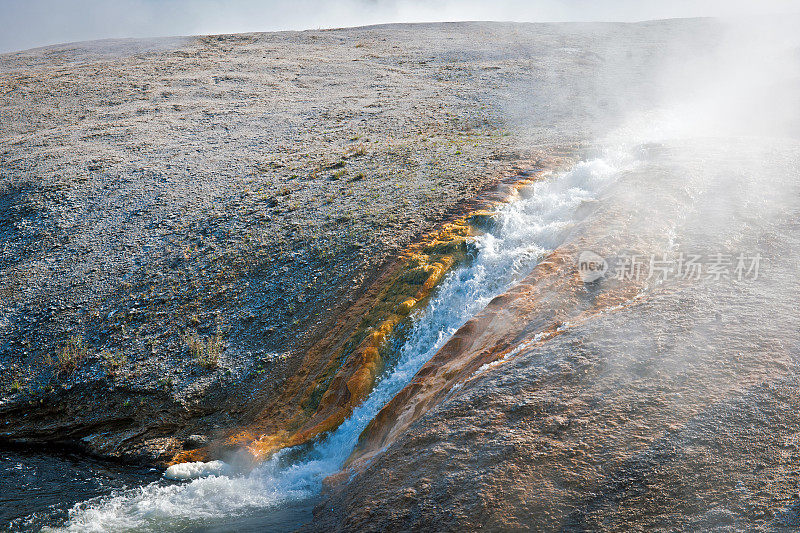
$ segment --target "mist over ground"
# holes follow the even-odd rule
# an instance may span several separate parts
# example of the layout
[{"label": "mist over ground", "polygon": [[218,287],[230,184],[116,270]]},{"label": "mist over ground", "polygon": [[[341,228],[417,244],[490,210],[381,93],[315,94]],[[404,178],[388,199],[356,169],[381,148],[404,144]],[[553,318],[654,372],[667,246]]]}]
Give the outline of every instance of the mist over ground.
[{"label": "mist over ground", "polygon": [[742,16],[800,12],[800,4],[792,0],[769,0],[754,2],[745,0],[659,1],[614,0],[599,2],[584,0],[544,0],[533,2],[518,0],[502,0],[491,2],[476,0],[459,1],[453,0],[347,0],[332,2],[305,0],[290,2],[275,0],[123,0],[112,2],[100,0],[4,0],[0,5],[0,53],[59,43],[107,38],[144,37],[311,29],[367,25],[380,23],[485,20],[529,22],[588,21],[620,21],[627,22],[665,18]]},{"label": "mist over ground", "polygon": [[[198,524],[240,529],[234,519],[266,529],[284,514],[311,530],[644,529],[671,528],[765,530],[800,525],[797,500],[798,346],[797,284],[800,145],[800,60],[797,16],[767,16],[794,7],[790,2],[605,2],[367,2],[138,2],[6,2],[0,10],[0,42],[12,47],[96,38],[265,31],[427,20],[633,20],[714,15],[730,19],[659,20],[640,23],[555,24],[475,23],[402,25],[290,33],[261,33],[59,46],[0,56],[0,238],[8,243],[0,255],[0,308],[0,414],[3,437],[24,442],[77,442],[96,455],[162,466],[177,456],[181,479],[227,468],[218,461],[245,454],[240,442],[262,453],[300,419],[307,444],[333,415],[350,413],[332,439],[281,464],[264,463],[245,476],[215,476],[177,485],[135,479],[113,498],[111,485],[75,490],[69,480],[33,495],[19,491],[16,474],[35,461],[64,478],[48,457],[6,459],[0,471],[0,503],[25,499],[30,507],[5,512],[20,524],[68,524],[73,530],[176,529]],[[428,309],[441,310],[385,343],[410,347],[379,353],[388,364],[376,391],[352,410],[351,392],[372,361],[373,345],[346,341],[363,316],[380,323],[357,295],[391,285],[369,277],[389,257],[444,218],[452,205],[480,196],[499,175],[516,182],[501,213],[479,213],[488,224],[473,261],[444,280]],[[673,265],[694,253],[729,269],[728,278],[608,276],[587,287],[574,261],[588,251],[620,270],[624,258],[649,257]],[[764,261],[758,275],[734,280],[739,255]],[[323,476],[366,464],[345,484],[322,487]],[[95,476],[90,465],[73,475],[81,483]],[[544,175],[527,189],[521,184],[533,171]]]}]

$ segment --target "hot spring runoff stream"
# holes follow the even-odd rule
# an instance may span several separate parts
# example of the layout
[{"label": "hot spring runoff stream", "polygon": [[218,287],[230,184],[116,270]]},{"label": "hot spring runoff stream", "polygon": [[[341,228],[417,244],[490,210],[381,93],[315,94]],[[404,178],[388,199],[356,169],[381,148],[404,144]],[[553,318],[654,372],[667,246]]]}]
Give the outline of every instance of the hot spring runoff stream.
[{"label": "hot spring runoff stream", "polygon": [[217,527],[244,529],[293,529],[308,520],[324,478],[339,471],[355,446],[361,432],[386,403],[407,384],[426,361],[468,320],[486,306],[488,302],[526,276],[546,254],[558,247],[572,227],[576,211],[581,205],[594,199],[601,190],[614,180],[619,168],[636,163],[630,158],[609,157],[580,163],[568,172],[549,175],[519,191],[517,196],[497,210],[497,222],[490,231],[474,238],[476,254],[472,261],[449,274],[424,310],[413,317],[412,330],[399,350],[395,364],[382,375],[370,395],[341,426],[312,444],[298,449],[285,449],[247,473],[238,473],[231,467],[219,461],[203,464],[178,465],[169,469],[166,477],[187,479],[179,482],[164,478],[133,488],[110,487],[110,493],[77,504],[71,509],[64,528],[68,531],[168,531],[189,527],[213,530]]}]

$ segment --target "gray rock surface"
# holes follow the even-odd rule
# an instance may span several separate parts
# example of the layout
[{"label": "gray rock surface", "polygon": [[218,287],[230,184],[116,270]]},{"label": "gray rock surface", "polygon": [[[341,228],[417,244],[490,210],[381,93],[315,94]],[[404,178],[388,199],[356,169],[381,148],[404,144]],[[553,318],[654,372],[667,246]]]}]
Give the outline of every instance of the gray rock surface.
[{"label": "gray rock surface", "polygon": [[[428,231],[519,160],[569,149],[581,131],[551,137],[548,146],[522,149],[505,117],[504,98],[516,83],[536,72],[525,52],[503,51],[523,35],[536,48],[539,30],[524,26],[455,24],[73,44],[0,56],[0,395],[0,435],[3,439],[78,442],[94,453],[132,458],[165,456],[179,450],[182,437],[238,424],[255,401],[267,401],[297,366],[305,347],[371,283],[382,265],[419,234]],[[551,63],[570,65],[572,56],[556,53]],[[549,29],[551,40],[563,30]]]},{"label": "gray rock surface", "polygon": [[[241,422],[277,393],[311,344],[404,246],[460,208],[509,167],[576,153],[676,89],[693,93],[689,70],[711,65],[727,31],[715,20],[686,20],[626,24],[544,24],[456,23],[62,45],[0,56],[0,439],[78,444],[93,453],[143,462],[159,461]],[[469,530],[788,529],[797,527],[797,380],[798,148],[795,141],[694,141],[637,146],[644,163],[588,212],[565,249],[575,252],[578,246],[653,250],[674,238],[689,251],[760,251],[769,261],[761,279],[749,285],[704,282],[646,287],[640,299],[569,325],[564,331],[443,393],[347,483],[326,491],[310,530]],[[727,132],[797,135],[797,79],[765,88],[760,100],[728,101],[723,114],[759,128]],[[576,306],[565,310],[557,292],[544,302],[531,299],[517,317],[520,342],[560,318],[588,310],[610,285],[595,291],[578,287]],[[756,74],[720,80],[748,88]],[[537,277],[495,307],[537,287]],[[772,99],[788,105],[742,105]]]},{"label": "gray rock surface", "polygon": [[[513,165],[570,154],[661,100],[660,79],[670,68],[712,51],[725,32],[716,21],[687,20],[628,24],[528,24],[472,23],[386,26],[338,30],[74,44],[0,55],[0,439],[78,444],[93,453],[143,462],[164,460],[183,448],[192,434],[210,435],[246,421],[297,368],[305,350],[367,288],[385,263],[416,237],[435,226]],[[330,495],[339,515],[319,518],[326,527],[415,525],[524,527],[623,519],[609,510],[614,477],[645,466],[629,463],[651,446],[659,458],[660,417],[609,462],[604,454],[594,455],[580,478],[565,466],[598,427],[613,428],[622,406],[638,402],[628,369],[611,381],[560,391],[559,371],[548,377],[543,420],[524,417],[521,440],[491,434],[516,435],[513,408],[519,396],[532,395],[534,413],[541,378],[533,362],[552,355],[531,352],[518,358],[521,379],[491,372],[427,415],[344,491]],[[585,406],[613,393],[621,395],[607,410],[557,407],[563,395],[587,395]],[[607,352],[588,350],[586,368],[602,371],[610,353],[629,358],[632,351],[612,343]],[[564,380],[575,365],[567,335],[557,339],[552,357],[564,359]],[[774,394],[749,381],[737,393],[766,401]],[[583,345],[615,326],[575,329]],[[738,510],[720,509],[695,520],[739,520]],[[594,450],[621,445],[608,428]],[[771,418],[787,413],[791,404],[774,400]],[[703,304],[687,308],[701,315],[715,306],[709,294]],[[569,445],[550,447],[562,435],[575,435]],[[536,470],[540,460],[554,466],[546,472]],[[705,297],[688,288],[684,299]],[[643,327],[656,328],[655,311]],[[666,295],[665,306],[685,301]],[[566,502],[554,510],[546,502]]]}]

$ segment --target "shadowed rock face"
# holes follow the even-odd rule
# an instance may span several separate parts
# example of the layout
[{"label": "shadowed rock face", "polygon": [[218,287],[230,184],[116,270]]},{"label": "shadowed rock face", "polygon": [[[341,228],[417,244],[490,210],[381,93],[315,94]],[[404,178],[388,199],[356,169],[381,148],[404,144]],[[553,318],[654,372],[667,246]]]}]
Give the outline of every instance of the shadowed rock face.
[{"label": "shadowed rock face", "polygon": [[[798,295],[795,271],[800,252],[797,229],[799,145],[791,141],[699,141],[663,145],[658,155],[621,174],[562,246],[516,289],[497,299],[457,334],[371,423],[349,463],[356,474],[348,484],[333,487],[317,509],[311,530],[520,529],[769,529],[797,525],[796,481],[799,321],[795,308]],[[706,279],[671,281],[602,279],[585,285],[577,274],[575,256],[588,248],[609,259],[623,252],[649,257],[650,253],[762,254],[759,278],[740,281]],[[502,363],[474,370],[496,359]]]}]

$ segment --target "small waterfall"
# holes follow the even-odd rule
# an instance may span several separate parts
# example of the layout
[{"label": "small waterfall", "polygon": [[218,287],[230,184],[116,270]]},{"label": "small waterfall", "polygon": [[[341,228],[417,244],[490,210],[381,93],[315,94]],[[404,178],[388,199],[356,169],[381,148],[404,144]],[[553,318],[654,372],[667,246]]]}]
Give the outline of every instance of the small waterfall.
[{"label": "small waterfall", "polygon": [[229,523],[231,518],[281,508],[313,497],[319,493],[323,478],[339,471],[356,444],[361,432],[386,403],[405,386],[422,366],[463,324],[486,306],[489,301],[529,274],[543,256],[558,247],[574,224],[576,210],[584,202],[592,199],[619,173],[614,165],[599,159],[580,163],[568,172],[551,176],[521,190],[519,196],[497,209],[494,225],[486,233],[475,238],[477,254],[473,261],[450,273],[437,290],[426,308],[415,316],[407,340],[399,351],[396,363],[384,373],[369,396],[342,425],[313,444],[297,449],[282,450],[247,474],[236,474],[225,463],[196,464],[174,468],[173,477],[199,477],[183,483],[162,481],[77,505],[71,511],[66,531],[157,531]]}]

